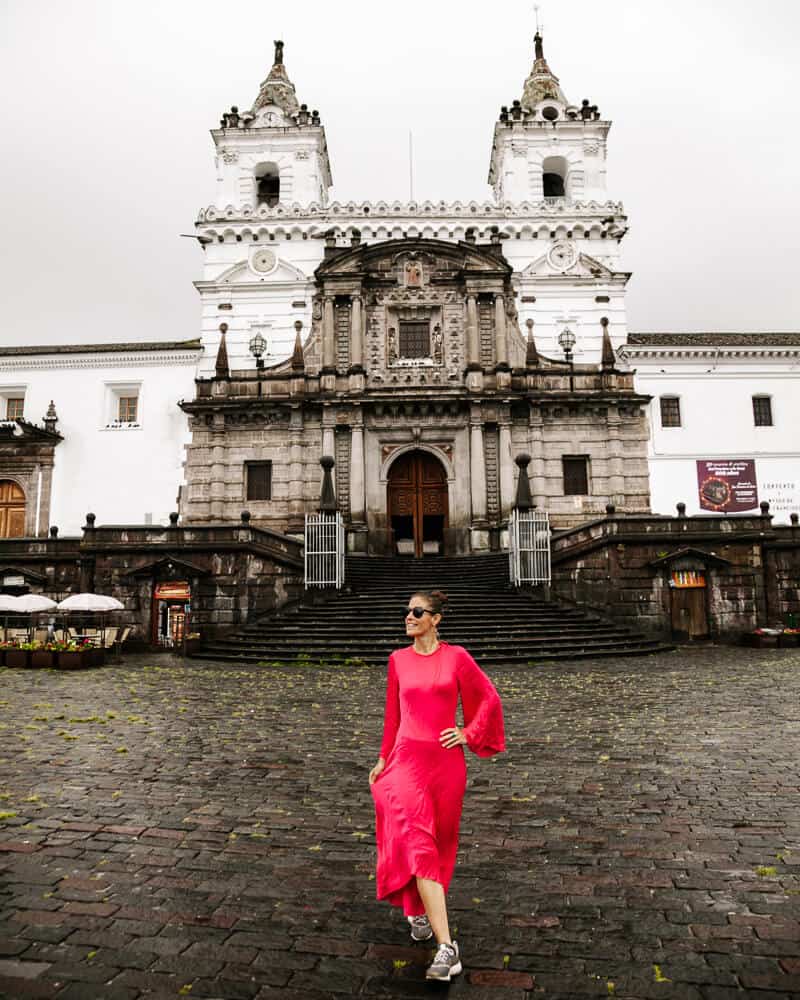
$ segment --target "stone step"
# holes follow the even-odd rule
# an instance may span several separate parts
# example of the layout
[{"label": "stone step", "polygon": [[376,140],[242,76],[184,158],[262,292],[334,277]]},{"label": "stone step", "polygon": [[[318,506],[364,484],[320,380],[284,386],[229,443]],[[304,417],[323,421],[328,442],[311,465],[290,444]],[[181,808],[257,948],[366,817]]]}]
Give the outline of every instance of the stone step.
[{"label": "stone step", "polygon": [[307,591],[299,603],[248,624],[232,636],[207,643],[199,656],[240,663],[357,661],[384,666],[391,651],[407,644],[403,608],[413,590],[438,588],[448,593],[449,599],[440,633],[445,640],[466,646],[480,664],[532,663],[544,659],[573,659],[600,656],[638,656],[666,649],[658,641],[582,610],[510,588],[506,553],[464,557],[442,557],[420,560],[390,558],[348,557],[346,564],[347,590],[330,597]]},{"label": "stone step", "polygon": [[[536,664],[555,660],[566,661],[577,659],[590,659],[613,656],[617,657],[642,656],[663,652],[669,648],[656,641],[638,643],[588,644],[584,647],[570,647],[566,649],[544,649],[535,651],[511,653],[496,651],[475,655],[478,662],[484,667],[500,666],[507,664]],[[237,663],[257,664],[262,662],[294,665],[305,662],[335,665],[349,659],[372,666],[385,667],[389,655],[362,654],[342,652],[333,652],[321,659],[301,653],[287,655],[285,650],[275,651],[264,650],[257,653],[235,653],[223,646],[219,650],[208,644],[196,658]]]}]

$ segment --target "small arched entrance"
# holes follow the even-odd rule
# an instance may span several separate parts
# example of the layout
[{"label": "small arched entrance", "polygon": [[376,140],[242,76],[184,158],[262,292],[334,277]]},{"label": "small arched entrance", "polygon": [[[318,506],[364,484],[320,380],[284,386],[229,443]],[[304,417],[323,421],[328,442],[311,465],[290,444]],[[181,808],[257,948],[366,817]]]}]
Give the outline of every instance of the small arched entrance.
[{"label": "small arched entrance", "polygon": [[392,465],[388,476],[387,509],[395,553],[417,556],[443,554],[448,520],[448,490],[446,473],[440,461],[431,454],[418,449],[401,455]]},{"label": "small arched entrance", "polygon": [[24,537],[25,533],[25,513],[26,505],[24,492],[16,482],[3,479],[0,483],[0,538]]}]

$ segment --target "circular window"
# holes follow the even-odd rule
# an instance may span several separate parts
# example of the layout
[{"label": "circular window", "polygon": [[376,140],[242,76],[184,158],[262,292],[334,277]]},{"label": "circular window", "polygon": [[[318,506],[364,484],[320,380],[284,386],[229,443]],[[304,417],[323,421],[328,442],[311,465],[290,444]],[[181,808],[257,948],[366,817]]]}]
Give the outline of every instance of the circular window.
[{"label": "circular window", "polygon": [[559,112],[557,108],[552,106],[547,106],[542,109],[541,113],[543,117],[547,120],[552,121],[556,120],[559,116]]}]

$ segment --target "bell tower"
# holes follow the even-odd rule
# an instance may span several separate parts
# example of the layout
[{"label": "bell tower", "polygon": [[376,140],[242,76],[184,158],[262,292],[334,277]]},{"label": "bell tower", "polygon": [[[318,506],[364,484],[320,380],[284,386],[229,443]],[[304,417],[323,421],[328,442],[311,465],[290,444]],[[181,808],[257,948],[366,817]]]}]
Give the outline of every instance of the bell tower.
[{"label": "bell tower", "polygon": [[299,103],[283,61],[284,42],[276,40],[273,65],[250,110],[240,113],[236,105],[222,116],[219,128],[211,132],[216,147],[217,187],[215,206],[219,209],[248,206],[255,213],[261,206],[327,204],[328,194],[332,181],[324,128],[321,124],[319,112]]},{"label": "bell tower", "polygon": [[544,56],[542,35],[537,31],[534,39],[535,57],[531,73],[525,81],[521,100],[514,100],[510,107],[504,106],[495,127],[489,177],[498,205],[553,199],[605,201],[607,197],[605,161],[607,135],[612,123],[602,120],[597,106],[584,99],[580,107],[570,104]]}]

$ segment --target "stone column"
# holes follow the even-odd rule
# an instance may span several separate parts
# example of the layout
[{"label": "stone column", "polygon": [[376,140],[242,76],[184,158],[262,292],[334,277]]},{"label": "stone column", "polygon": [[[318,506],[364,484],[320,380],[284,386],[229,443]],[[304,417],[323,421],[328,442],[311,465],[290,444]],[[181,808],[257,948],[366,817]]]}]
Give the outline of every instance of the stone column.
[{"label": "stone column", "polygon": [[495,327],[496,349],[496,366],[499,368],[508,368],[507,330],[505,304],[505,299],[503,294],[495,294]]},{"label": "stone column", "polygon": [[609,408],[607,431],[607,454],[608,472],[609,502],[623,508],[627,507],[627,492],[625,488],[625,468],[622,447],[621,420],[617,408]]},{"label": "stone column", "polygon": [[333,372],[335,368],[335,329],[334,296],[325,296],[323,314],[323,337],[322,368],[323,372]]},{"label": "stone column", "polygon": [[350,486],[350,507],[351,521],[356,524],[365,522],[366,510],[364,452],[364,431],[362,422],[354,422],[351,428]]},{"label": "stone column", "polygon": [[529,416],[529,429],[530,451],[533,468],[532,482],[533,502],[548,512],[550,508],[545,470],[544,423],[541,410],[537,408],[531,408]]},{"label": "stone column", "polygon": [[330,404],[324,404],[322,418],[322,445],[321,456],[335,456],[335,415],[331,409]]},{"label": "stone column", "polygon": [[499,454],[498,458],[500,487],[500,509],[501,519],[508,520],[514,500],[514,484],[513,463],[511,451],[511,426],[509,421],[499,423]]},{"label": "stone column", "polygon": [[303,464],[303,414],[300,406],[296,406],[291,409],[289,432],[289,454],[288,515],[287,533],[302,536],[304,531],[304,525],[305,505],[303,493],[304,487]]},{"label": "stone column", "polygon": [[352,299],[351,318],[351,335],[350,339],[351,349],[350,358],[351,368],[363,370],[363,344],[364,340],[363,321],[363,303],[360,295],[353,295]]},{"label": "stone column", "polygon": [[470,421],[470,481],[473,523],[478,522],[485,524],[487,517],[487,499],[483,431],[483,424],[479,414],[472,414]]},{"label": "stone column", "polygon": [[468,368],[473,369],[480,369],[480,350],[477,300],[475,294],[469,294],[466,299],[467,309],[467,326]]},{"label": "stone column", "polygon": [[225,494],[227,478],[226,456],[227,452],[224,414],[216,412],[213,416],[212,430],[210,438],[211,469],[210,473],[208,513],[213,520],[220,521],[225,520]]}]

